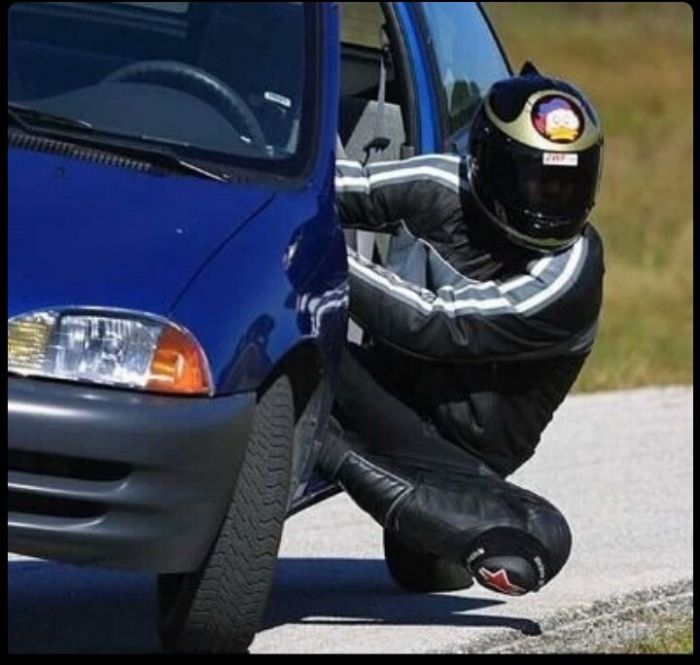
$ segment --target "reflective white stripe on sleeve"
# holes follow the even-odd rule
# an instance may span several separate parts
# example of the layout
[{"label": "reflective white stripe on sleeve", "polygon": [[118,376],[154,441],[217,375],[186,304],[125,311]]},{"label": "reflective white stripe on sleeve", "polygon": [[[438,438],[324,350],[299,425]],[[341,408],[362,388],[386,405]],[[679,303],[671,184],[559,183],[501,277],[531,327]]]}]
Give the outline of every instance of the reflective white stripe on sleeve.
[{"label": "reflective white stripe on sleeve", "polygon": [[564,269],[551,284],[543,285],[543,289],[522,302],[515,303],[504,297],[481,299],[464,299],[446,300],[438,296],[432,300],[427,300],[412,288],[391,280],[371,267],[352,256],[348,257],[350,269],[359,277],[390,295],[396,296],[426,313],[441,311],[454,315],[470,309],[484,312],[505,308],[514,313],[524,314],[556,295],[563,288],[579,266],[584,246],[582,240],[574,245]]},{"label": "reflective white stripe on sleeve", "polygon": [[[457,174],[446,171],[435,166],[408,166],[404,163],[398,161],[399,166],[395,169],[371,174],[365,177],[352,175],[336,175],[335,182],[337,190],[350,187],[367,189],[372,186],[385,185],[413,180],[431,179],[458,191],[460,187],[467,189],[469,184]],[[345,167],[345,163],[338,161],[338,165]]]}]

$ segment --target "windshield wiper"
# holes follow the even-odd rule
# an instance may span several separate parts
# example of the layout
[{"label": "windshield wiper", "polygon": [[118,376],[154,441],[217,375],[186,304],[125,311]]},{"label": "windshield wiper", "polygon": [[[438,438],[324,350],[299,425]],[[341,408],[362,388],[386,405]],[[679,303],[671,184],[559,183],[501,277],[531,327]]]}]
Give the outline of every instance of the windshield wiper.
[{"label": "windshield wiper", "polygon": [[188,162],[180,157],[167,155],[168,157],[174,160],[178,166],[191,173],[195,173],[216,181],[226,183],[230,182],[230,177],[225,172],[217,173],[212,171]]},{"label": "windshield wiper", "polygon": [[[101,136],[95,137],[90,137],[92,141],[100,145],[107,150],[130,156],[139,157],[153,164],[159,163],[167,167],[176,169],[189,174],[193,174],[219,182],[227,183],[231,180],[226,172],[215,172],[202,166],[190,162],[158,139],[142,136],[123,135],[105,132],[100,132]],[[115,143],[110,140],[113,137],[126,143]]]},{"label": "windshield wiper", "polygon": [[28,133],[36,133],[75,142],[91,144],[109,152],[141,158],[151,163],[160,163],[183,172],[225,183],[230,181],[227,173],[217,173],[187,161],[174,151],[158,145],[159,140],[144,136],[132,136],[98,130],[87,121],[53,114],[19,104],[9,102],[8,107],[8,116],[17,124]]},{"label": "windshield wiper", "polygon": [[88,122],[84,120],[59,115],[43,111],[38,109],[13,102],[8,102],[8,115],[20,125],[31,130],[44,127],[64,127],[73,129],[94,130],[93,126]]}]

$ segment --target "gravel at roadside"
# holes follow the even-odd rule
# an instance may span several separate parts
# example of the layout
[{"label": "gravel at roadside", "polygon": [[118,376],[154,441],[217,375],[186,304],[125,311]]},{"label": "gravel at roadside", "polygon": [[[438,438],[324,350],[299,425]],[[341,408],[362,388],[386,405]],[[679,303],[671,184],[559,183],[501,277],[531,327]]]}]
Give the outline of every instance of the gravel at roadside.
[{"label": "gravel at roadside", "polygon": [[626,651],[628,645],[652,638],[667,625],[692,621],[693,613],[693,580],[684,580],[670,585],[640,591],[560,612],[540,621],[541,634],[528,636],[515,635],[510,631],[500,631],[484,639],[464,645],[453,645],[435,653],[621,653]]}]

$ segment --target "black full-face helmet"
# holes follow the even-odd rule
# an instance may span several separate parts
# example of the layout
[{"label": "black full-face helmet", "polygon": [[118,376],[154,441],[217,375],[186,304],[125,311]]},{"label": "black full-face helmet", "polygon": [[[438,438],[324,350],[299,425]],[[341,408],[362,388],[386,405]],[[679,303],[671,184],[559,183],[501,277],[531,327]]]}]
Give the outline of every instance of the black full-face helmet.
[{"label": "black full-face helmet", "polygon": [[519,75],[494,84],[476,113],[471,126],[468,149],[469,179],[474,198],[486,217],[500,228],[512,242],[541,251],[555,251],[571,244],[579,237],[594,205],[602,168],[603,133],[597,115],[582,93],[569,83],[540,75],[528,62]]}]

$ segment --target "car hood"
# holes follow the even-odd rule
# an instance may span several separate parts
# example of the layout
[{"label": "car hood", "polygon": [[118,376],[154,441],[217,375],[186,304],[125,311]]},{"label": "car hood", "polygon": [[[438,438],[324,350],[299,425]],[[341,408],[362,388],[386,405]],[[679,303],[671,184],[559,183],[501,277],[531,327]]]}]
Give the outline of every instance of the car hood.
[{"label": "car hood", "polygon": [[255,185],[224,184],[195,177],[156,175],[20,149],[10,149],[8,157],[8,316],[40,309],[62,306],[90,306],[129,309],[166,315],[179,295],[222,243],[274,198],[271,191]]}]

